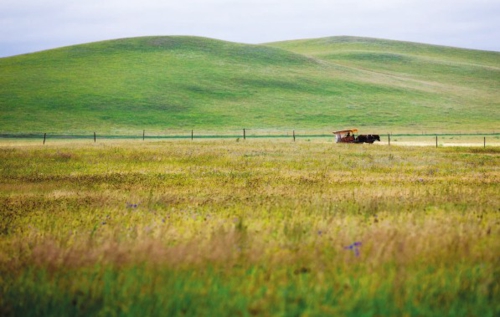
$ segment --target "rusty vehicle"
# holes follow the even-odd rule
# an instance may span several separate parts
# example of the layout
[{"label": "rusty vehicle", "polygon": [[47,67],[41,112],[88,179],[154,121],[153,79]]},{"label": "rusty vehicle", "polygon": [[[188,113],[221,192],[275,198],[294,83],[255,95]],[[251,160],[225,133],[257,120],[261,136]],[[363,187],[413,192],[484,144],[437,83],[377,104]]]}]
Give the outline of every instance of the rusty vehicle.
[{"label": "rusty vehicle", "polygon": [[345,129],[347,130],[334,131],[333,134],[335,134],[336,138],[336,143],[367,143],[372,144],[376,141],[380,141],[380,136],[375,134],[361,135],[356,136],[355,133],[359,132],[358,131],[357,129]]},{"label": "rusty vehicle", "polygon": [[347,130],[334,131],[333,134],[335,134],[336,138],[336,143],[355,143],[356,138],[355,133],[359,132],[358,131],[357,129],[345,129]]}]

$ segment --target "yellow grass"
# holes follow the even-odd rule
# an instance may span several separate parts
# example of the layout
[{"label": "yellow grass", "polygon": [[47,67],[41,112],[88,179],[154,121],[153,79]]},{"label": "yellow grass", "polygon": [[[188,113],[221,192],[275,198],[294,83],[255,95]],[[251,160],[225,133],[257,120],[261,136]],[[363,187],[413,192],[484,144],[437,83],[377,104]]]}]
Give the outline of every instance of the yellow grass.
[{"label": "yellow grass", "polygon": [[[494,302],[500,297],[498,281],[500,245],[500,152],[497,148],[463,147],[449,148],[354,145],[288,140],[134,141],[91,142],[61,142],[45,145],[27,143],[3,144],[0,150],[1,171],[0,188],[0,263],[4,295],[8,298],[21,289],[31,289],[25,281],[35,278],[48,287],[58,287],[68,282],[65,271],[79,281],[68,296],[82,292],[89,287],[99,294],[103,285],[83,279],[88,270],[105,280],[107,275],[100,268],[111,267],[117,288],[131,282],[134,290],[154,286],[131,273],[130,267],[146,265],[141,274],[161,274],[174,270],[179,283],[201,283],[208,296],[224,285],[232,294],[249,300],[232,304],[237,311],[272,315],[283,313],[279,305],[287,288],[305,300],[304,312],[354,314],[358,310],[346,298],[352,297],[375,316],[385,311],[364,304],[390,300],[388,314],[401,314],[415,308],[416,315],[439,304],[467,315],[467,305],[477,306],[490,316],[500,309]],[[339,289],[346,290],[336,294],[340,307],[320,301]],[[0,302],[7,312],[23,311],[10,301]],[[50,282],[32,272],[48,271],[58,282]],[[186,285],[179,294],[194,296]],[[345,249],[355,242],[362,243],[358,248]],[[454,299],[462,291],[465,300]],[[40,296],[49,290],[32,291]],[[165,283],[176,280],[157,277]],[[154,292],[167,292],[162,286]],[[267,295],[259,297],[264,286]],[[442,299],[429,297],[431,293]]]}]

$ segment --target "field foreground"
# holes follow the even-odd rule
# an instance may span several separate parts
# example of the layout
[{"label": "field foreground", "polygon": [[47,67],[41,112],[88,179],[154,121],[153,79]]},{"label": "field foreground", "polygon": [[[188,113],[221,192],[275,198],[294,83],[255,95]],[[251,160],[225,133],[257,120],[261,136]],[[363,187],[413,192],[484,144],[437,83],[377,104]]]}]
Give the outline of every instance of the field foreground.
[{"label": "field foreground", "polygon": [[496,147],[477,148],[457,147],[450,148],[341,145],[324,142],[292,142],[288,140],[151,141],[115,142],[91,144],[62,142],[47,145],[3,144],[0,148],[0,316],[208,316],[295,315],[324,316],[498,316],[500,312],[500,149]]}]

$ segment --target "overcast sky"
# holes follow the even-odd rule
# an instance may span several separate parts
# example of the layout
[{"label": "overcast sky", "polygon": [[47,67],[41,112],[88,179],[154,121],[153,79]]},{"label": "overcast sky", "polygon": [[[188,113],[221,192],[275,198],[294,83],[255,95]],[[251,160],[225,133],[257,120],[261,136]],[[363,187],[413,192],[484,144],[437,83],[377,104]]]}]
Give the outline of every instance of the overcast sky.
[{"label": "overcast sky", "polygon": [[237,42],[253,44],[284,40],[345,35],[372,37],[478,49],[500,51],[500,0],[202,0],[0,0],[0,57],[8,56],[71,45],[118,38],[153,35],[195,35]]}]

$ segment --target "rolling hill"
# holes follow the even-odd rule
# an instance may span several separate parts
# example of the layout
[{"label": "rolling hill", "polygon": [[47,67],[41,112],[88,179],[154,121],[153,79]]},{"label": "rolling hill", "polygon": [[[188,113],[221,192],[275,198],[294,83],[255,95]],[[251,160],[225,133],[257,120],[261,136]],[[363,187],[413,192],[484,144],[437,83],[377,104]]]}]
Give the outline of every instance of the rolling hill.
[{"label": "rolling hill", "polygon": [[245,128],[267,130],[303,129],[319,131],[352,126],[368,130],[415,132],[426,131],[440,132],[497,131],[500,121],[500,53],[470,50],[404,42],[352,37],[335,37],[249,45],[204,38],[171,36],[167,37],[142,37],[90,43],[0,59],[0,133],[33,133],[42,132],[76,134],[91,131],[115,134],[135,133],[139,130],[158,131],[212,130],[219,131]]}]

